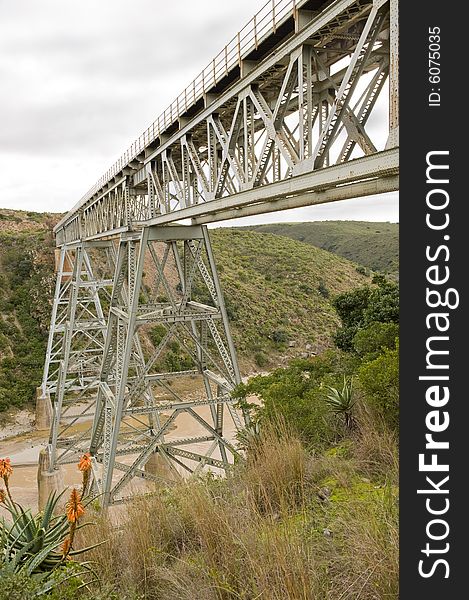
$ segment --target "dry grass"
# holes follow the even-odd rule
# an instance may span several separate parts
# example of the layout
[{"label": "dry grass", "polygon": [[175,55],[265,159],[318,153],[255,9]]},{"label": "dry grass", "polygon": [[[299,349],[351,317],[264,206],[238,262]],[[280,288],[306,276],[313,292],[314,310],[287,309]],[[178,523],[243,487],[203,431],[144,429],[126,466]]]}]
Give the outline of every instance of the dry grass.
[{"label": "dry grass", "polygon": [[[268,431],[257,444],[246,465],[238,469],[230,479],[192,482],[138,501],[128,507],[125,525],[113,531],[103,517],[94,528],[86,528],[86,543],[106,539],[110,541],[92,552],[105,587],[115,589],[116,598],[174,600],[341,600],[354,598],[366,600],[397,598],[397,518],[393,487],[377,487],[358,478],[354,460],[337,457],[311,458],[297,439],[284,430],[279,437],[278,431]],[[325,481],[333,484],[330,499],[321,501],[317,493]],[[326,528],[331,534],[323,535]]]},{"label": "dry grass", "polygon": [[371,478],[384,480],[397,485],[399,469],[398,442],[398,437],[396,432],[389,429],[385,424],[365,403],[359,402],[357,406],[359,427],[352,448],[354,457],[358,463],[359,468]]}]

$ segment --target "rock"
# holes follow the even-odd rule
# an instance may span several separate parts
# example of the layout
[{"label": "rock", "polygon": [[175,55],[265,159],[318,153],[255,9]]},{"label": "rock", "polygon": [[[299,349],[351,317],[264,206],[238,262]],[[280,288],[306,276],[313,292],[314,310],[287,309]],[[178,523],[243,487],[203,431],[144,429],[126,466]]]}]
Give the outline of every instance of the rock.
[{"label": "rock", "polygon": [[330,529],[326,528],[323,531],[323,535],[326,537],[331,538],[333,535],[332,531]]},{"label": "rock", "polygon": [[324,487],[319,490],[318,495],[319,499],[323,501],[327,501],[329,498],[331,494],[331,490],[329,488],[325,487]]}]

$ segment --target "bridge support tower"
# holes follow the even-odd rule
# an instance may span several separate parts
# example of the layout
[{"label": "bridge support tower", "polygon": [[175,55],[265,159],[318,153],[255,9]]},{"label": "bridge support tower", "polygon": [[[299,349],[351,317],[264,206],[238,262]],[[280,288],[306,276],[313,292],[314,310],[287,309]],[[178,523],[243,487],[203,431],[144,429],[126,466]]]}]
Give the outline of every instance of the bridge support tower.
[{"label": "bridge support tower", "polygon": [[94,492],[100,495],[105,506],[122,500],[137,489],[147,489],[146,481],[170,484],[185,474],[198,473],[206,466],[220,472],[228,469],[237,455],[234,438],[237,430],[244,428],[245,420],[231,399],[231,391],[241,380],[224,301],[207,228],[199,225],[172,225],[163,227],[149,226],[122,233],[118,240],[76,244],[62,249],[62,257],[68,256],[68,271],[64,271],[65,259],[59,264],[54,310],[44,382],[44,392],[53,394],[53,416],[48,449],[50,474],[62,465],[76,462],[85,451],[92,454]]}]

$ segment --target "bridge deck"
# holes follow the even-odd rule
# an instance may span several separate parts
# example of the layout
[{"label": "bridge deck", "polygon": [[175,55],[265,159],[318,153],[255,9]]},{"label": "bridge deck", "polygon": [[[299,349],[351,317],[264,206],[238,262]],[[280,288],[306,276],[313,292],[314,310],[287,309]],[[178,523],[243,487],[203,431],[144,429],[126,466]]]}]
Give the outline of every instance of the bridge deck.
[{"label": "bridge deck", "polygon": [[[164,224],[187,218],[202,223],[399,189],[397,152],[379,153],[363,127],[387,77],[391,72],[391,95],[396,96],[395,82],[397,74],[397,35],[394,31],[396,16],[383,11],[383,6],[396,4],[396,0],[271,0],[250,21],[64,217],[55,228],[58,245],[119,233],[138,223]],[[365,155],[362,159],[346,149],[338,164],[329,163],[329,132],[337,138],[337,117],[353,148],[359,146]],[[361,107],[349,108],[357,80],[377,70],[375,89],[370,89]],[[276,151],[289,168],[282,176],[267,178],[265,164],[269,150],[271,163]],[[264,144],[265,158],[258,154],[263,126],[276,148]],[[317,148],[305,138],[316,120],[319,125]],[[289,130],[286,120],[295,109],[300,115],[296,133]],[[141,196],[136,203],[146,209],[123,210],[127,196]],[[199,179],[199,190],[189,192],[191,176]],[[297,80],[288,94],[291,85],[294,61],[298,62]],[[151,196],[160,193],[160,207],[154,208]],[[390,115],[390,132],[396,130],[395,116]],[[397,113],[396,101],[391,97],[390,112]],[[223,161],[229,162],[228,174],[220,175],[224,168]],[[350,64],[338,70],[344,59],[350,59]],[[209,148],[211,133],[216,139],[213,148]],[[279,124],[278,114],[283,111],[284,122]],[[395,139],[386,148],[398,148]],[[263,179],[251,175],[263,171]],[[112,219],[105,217],[110,211],[115,213]],[[277,101],[271,90],[276,88]],[[94,222],[89,228],[84,221]],[[375,154],[378,160],[369,160]]]}]

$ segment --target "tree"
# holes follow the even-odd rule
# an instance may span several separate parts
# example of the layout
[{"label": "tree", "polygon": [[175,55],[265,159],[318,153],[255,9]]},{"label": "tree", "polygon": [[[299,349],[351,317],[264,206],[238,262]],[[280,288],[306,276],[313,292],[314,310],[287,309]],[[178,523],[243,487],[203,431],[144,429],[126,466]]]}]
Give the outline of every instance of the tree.
[{"label": "tree", "polygon": [[351,353],[355,350],[353,340],[358,331],[375,322],[382,322],[399,323],[399,290],[396,284],[387,280],[382,276],[376,276],[372,281],[378,286],[373,288],[368,286],[363,287],[341,294],[334,299],[333,304],[342,322],[342,327],[337,331],[334,339],[336,344],[341,349]]}]

